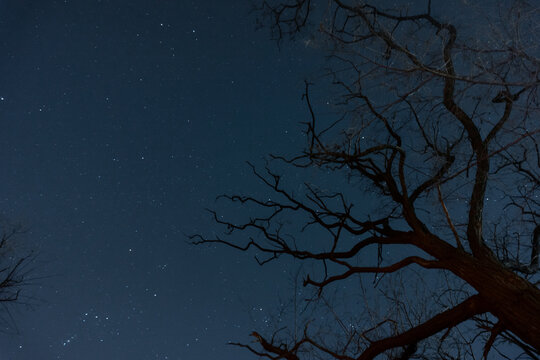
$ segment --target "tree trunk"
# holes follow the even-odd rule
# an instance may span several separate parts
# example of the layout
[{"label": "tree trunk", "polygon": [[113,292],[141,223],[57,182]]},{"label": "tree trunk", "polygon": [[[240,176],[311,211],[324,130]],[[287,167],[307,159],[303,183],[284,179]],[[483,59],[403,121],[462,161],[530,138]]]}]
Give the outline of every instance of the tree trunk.
[{"label": "tree trunk", "polygon": [[478,292],[487,311],[494,315],[502,324],[503,328],[510,331],[540,352],[540,290],[524,279],[505,267],[486,249],[482,258],[475,257],[463,250],[458,249],[435,237],[428,236],[416,238],[415,245],[441,261],[446,268],[465,281]]},{"label": "tree trunk", "polygon": [[488,311],[500,320],[504,328],[512,332],[524,341],[540,351],[540,290],[527,281],[506,268],[494,258],[490,257],[478,259],[462,252],[459,260],[454,259],[451,265],[451,271],[475,288],[485,303]]}]

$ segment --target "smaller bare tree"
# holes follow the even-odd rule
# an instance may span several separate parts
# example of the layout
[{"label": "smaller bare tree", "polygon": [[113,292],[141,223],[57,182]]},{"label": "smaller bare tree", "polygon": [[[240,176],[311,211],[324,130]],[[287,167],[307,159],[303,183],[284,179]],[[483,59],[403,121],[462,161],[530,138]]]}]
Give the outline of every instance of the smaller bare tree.
[{"label": "smaller bare tree", "polygon": [[12,305],[31,305],[32,302],[29,296],[22,293],[30,285],[33,278],[34,270],[31,265],[35,259],[34,252],[25,250],[21,243],[20,238],[25,232],[24,228],[19,224],[10,224],[9,222],[3,221],[0,225],[1,230],[0,243],[0,307],[0,323],[4,325],[4,329],[17,328],[12,313]]}]

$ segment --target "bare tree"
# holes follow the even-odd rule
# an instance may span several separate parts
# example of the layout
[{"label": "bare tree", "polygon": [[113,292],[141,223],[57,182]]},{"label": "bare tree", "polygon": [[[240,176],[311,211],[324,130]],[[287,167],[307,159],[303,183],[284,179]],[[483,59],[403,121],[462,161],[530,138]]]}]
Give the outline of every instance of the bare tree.
[{"label": "bare tree", "polygon": [[0,224],[0,305],[2,308],[0,311],[0,322],[3,327],[3,331],[16,327],[11,313],[10,306],[16,304],[23,304],[30,305],[30,297],[22,295],[23,289],[30,284],[33,269],[31,265],[35,257],[33,253],[24,249],[20,244],[19,238],[24,232],[23,226],[16,224],[12,224],[3,220]]},{"label": "bare tree", "polygon": [[[328,358],[335,359],[373,359],[383,354],[396,358],[467,358],[487,357],[498,344],[507,343],[520,349],[523,356],[538,359],[540,348],[540,291],[538,287],[540,221],[540,175],[538,86],[540,82],[539,9],[520,0],[478,9],[455,2],[464,9],[449,8],[437,14],[429,1],[422,6],[386,9],[356,0],[265,0],[259,8],[277,40],[300,39],[307,46],[315,45],[328,54],[328,75],[334,88],[331,102],[322,101],[313,95],[314,84],[306,82],[304,97],[309,111],[306,126],[307,146],[298,156],[271,158],[299,170],[319,169],[323,187],[304,182],[303,192],[291,190],[291,181],[268,166],[263,173],[253,168],[255,176],[275,193],[270,198],[236,195],[223,197],[259,212],[242,221],[213,212],[215,222],[225,225],[228,238],[195,236],[195,243],[222,243],[244,251],[255,248],[261,265],[285,255],[322,266],[306,276],[303,285],[317,289],[320,300],[329,288],[366,274],[389,279],[412,268],[421,278],[448,279],[445,287],[425,286],[431,293],[415,304],[429,304],[430,311],[413,317],[414,305],[406,306],[399,293],[386,296],[400,309],[371,319],[371,325],[346,331],[341,340],[312,330],[314,321],[307,321],[302,336],[287,337],[252,333],[259,346],[243,345],[259,356],[274,359]],[[454,345],[466,346],[469,350],[461,354]],[[348,180],[337,183],[337,175]],[[243,239],[236,236],[239,231],[247,236]],[[430,354],[427,344],[435,344]]]}]

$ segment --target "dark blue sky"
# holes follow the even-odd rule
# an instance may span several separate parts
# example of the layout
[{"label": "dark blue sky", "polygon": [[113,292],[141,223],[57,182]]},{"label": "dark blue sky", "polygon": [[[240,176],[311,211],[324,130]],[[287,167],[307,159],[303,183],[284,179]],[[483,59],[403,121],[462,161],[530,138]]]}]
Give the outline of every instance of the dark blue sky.
[{"label": "dark blue sky", "polygon": [[49,359],[247,359],[253,356],[224,344],[230,340],[243,340],[278,304],[277,293],[287,294],[287,271],[282,263],[261,270],[250,256],[221,248],[212,249],[188,246],[184,234],[218,230],[202,209],[213,206],[215,196],[221,193],[258,191],[244,160],[260,161],[271,150],[285,153],[300,149],[302,139],[299,123],[306,114],[301,98],[303,80],[314,67],[306,49],[285,49],[280,52],[266,30],[255,32],[255,19],[245,1],[189,1],[12,0],[0,2],[0,116],[2,124],[0,134],[0,209],[2,218],[24,224],[29,230],[21,239],[25,247],[37,250],[36,277],[46,276],[29,289],[31,309],[22,306],[11,308],[19,331],[12,328],[0,337],[0,358],[22,360]]}]

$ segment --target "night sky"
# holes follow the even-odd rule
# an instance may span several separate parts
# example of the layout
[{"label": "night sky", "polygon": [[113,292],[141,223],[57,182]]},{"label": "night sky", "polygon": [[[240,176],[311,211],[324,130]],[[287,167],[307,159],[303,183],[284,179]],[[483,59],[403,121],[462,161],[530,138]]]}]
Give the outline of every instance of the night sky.
[{"label": "night sky", "polygon": [[306,108],[301,99],[303,81],[316,67],[301,42],[278,48],[267,30],[256,31],[255,16],[250,14],[249,1],[97,0],[9,0],[0,2],[0,127],[0,208],[2,220],[22,223],[28,231],[19,238],[21,248],[32,249],[39,255],[33,264],[35,278],[24,299],[30,306],[9,307],[15,322],[6,323],[0,338],[0,359],[253,359],[249,353],[225,344],[229,341],[250,341],[248,333],[263,326],[273,308],[279,307],[279,295],[287,298],[289,270],[283,262],[260,268],[250,255],[220,247],[195,247],[187,243],[186,234],[221,232],[204,209],[215,206],[215,197],[222,193],[257,193],[259,188],[245,160],[261,165],[268,152],[292,153],[303,145],[300,121],[305,120]]}]

